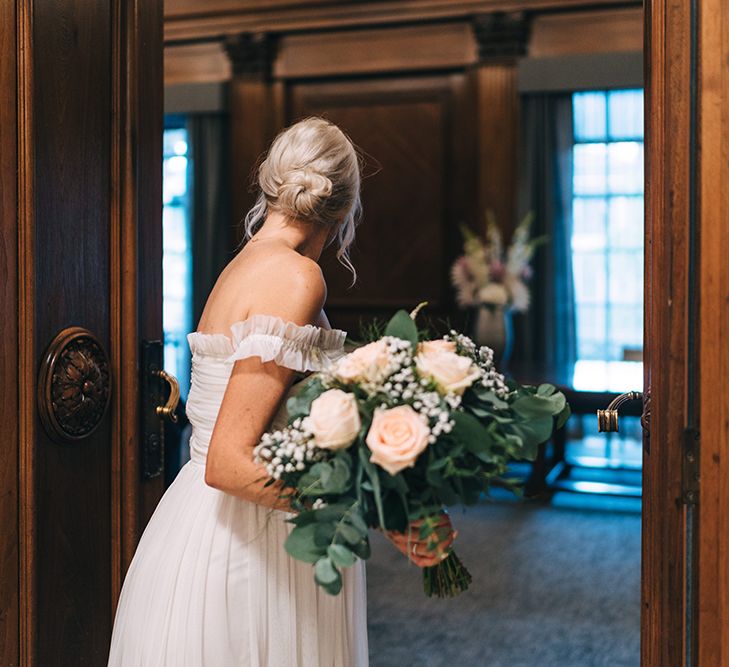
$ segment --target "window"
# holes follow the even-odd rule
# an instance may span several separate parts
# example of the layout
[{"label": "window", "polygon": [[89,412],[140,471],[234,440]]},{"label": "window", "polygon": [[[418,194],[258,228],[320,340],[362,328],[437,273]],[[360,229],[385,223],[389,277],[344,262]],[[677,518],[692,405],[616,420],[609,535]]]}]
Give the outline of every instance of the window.
[{"label": "window", "polygon": [[192,329],[192,299],[189,200],[190,187],[187,131],[183,119],[168,116],[165,120],[163,147],[163,307],[164,359],[165,369],[178,379],[183,400],[188,397],[190,375],[190,361],[186,335]]},{"label": "window", "polygon": [[623,391],[642,388],[643,290],[643,90],[612,90],[574,93],[573,98],[574,141],[573,150],[572,249],[576,307],[577,349],[574,383],[575,389]]}]

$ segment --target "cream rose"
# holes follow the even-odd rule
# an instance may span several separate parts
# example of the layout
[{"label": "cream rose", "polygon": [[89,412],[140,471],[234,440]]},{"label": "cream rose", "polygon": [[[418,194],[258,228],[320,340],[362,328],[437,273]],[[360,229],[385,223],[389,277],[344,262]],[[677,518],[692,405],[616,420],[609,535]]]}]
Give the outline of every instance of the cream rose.
[{"label": "cream rose", "polygon": [[461,394],[479,378],[480,372],[478,368],[469,357],[460,355],[455,352],[455,344],[450,341],[437,340],[420,343],[415,358],[416,368],[422,377],[431,378],[436,384],[441,392]]},{"label": "cream rose", "polygon": [[371,451],[371,461],[379,465],[393,476],[406,467],[413,467],[417,458],[427,446],[430,431],[423,418],[408,405],[402,405],[391,409],[377,409],[374,414],[372,423],[366,437],[366,443]]},{"label": "cream rose", "polygon": [[380,340],[361,347],[346,355],[337,362],[333,372],[336,377],[342,381],[347,383],[364,381],[375,382],[383,379],[389,365],[389,356],[386,343]]},{"label": "cream rose", "polygon": [[429,354],[439,352],[447,352],[456,353],[456,344],[452,341],[441,339],[436,339],[429,341],[424,341],[418,344],[417,351]]},{"label": "cream rose", "polygon": [[361,427],[361,422],[355,396],[339,389],[330,389],[319,396],[312,402],[309,415],[306,421],[307,426],[313,434],[316,445],[324,449],[335,450],[347,448],[353,443]]}]

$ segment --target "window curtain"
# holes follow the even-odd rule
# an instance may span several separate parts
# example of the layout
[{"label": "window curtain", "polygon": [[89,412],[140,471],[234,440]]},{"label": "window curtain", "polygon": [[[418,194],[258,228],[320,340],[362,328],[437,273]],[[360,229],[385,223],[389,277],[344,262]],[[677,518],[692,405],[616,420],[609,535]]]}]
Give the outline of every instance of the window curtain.
[{"label": "window curtain", "polygon": [[576,358],[576,327],[571,245],[572,217],[572,151],[573,143],[572,102],[570,94],[537,93],[522,96],[518,196],[519,219],[530,211],[534,214],[532,237],[547,235],[548,241],[537,249],[533,264],[534,274],[531,284],[532,300],[530,309],[517,325],[517,356],[527,368],[561,384],[571,384]]},{"label": "window curtain", "polygon": [[234,255],[229,212],[229,137],[228,118],[224,113],[192,114],[188,118],[188,133],[192,158],[191,237],[192,245],[192,311],[194,327],[196,328],[206,301],[221,271]]}]

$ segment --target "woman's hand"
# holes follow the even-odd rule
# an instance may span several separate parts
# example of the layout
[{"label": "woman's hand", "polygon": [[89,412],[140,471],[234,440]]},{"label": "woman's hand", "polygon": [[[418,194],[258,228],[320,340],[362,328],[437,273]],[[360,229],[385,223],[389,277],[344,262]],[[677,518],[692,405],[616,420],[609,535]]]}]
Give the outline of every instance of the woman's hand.
[{"label": "woman's hand", "polygon": [[436,565],[446,557],[451,546],[457,535],[457,531],[454,531],[448,514],[444,512],[437,517],[433,532],[426,538],[420,540],[420,530],[425,520],[414,521],[409,524],[407,532],[384,531],[389,540],[411,561],[419,567],[428,567]]}]

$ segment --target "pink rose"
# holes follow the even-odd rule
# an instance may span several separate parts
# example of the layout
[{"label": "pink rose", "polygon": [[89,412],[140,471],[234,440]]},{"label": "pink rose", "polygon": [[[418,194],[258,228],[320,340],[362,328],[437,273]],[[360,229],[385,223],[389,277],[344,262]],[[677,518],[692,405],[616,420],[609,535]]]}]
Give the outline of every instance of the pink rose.
[{"label": "pink rose", "polygon": [[390,361],[386,343],[380,340],[361,347],[346,355],[337,362],[333,372],[336,377],[346,383],[367,381],[372,382],[377,382],[385,378]]},{"label": "pink rose", "polygon": [[313,433],[315,442],[317,446],[324,449],[335,450],[347,448],[353,443],[361,427],[361,422],[356,399],[354,395],[338,389],[330,389],[319,396],[312,402],[309,415],[306,420],[307,427]]},{"label": "pink rose", "polygon": [[442,393],[450,393],[461,394],[481,376],[478,368],[469,357],[460,355],[455,352],[455,344],[449,341],[437,340],[420,343],[415,360],[417,370],[421,377],[432,379]]},{"label": "pink rose", "polygon": [[393,476],[406,467],[413,467],[417,458],[427,446],[430,431],[424,419],[408,405],[403,405],[390,409],[375,409],[373,420],[366,438],[366,443],[371,451],[371,461],[379,465]]}]

